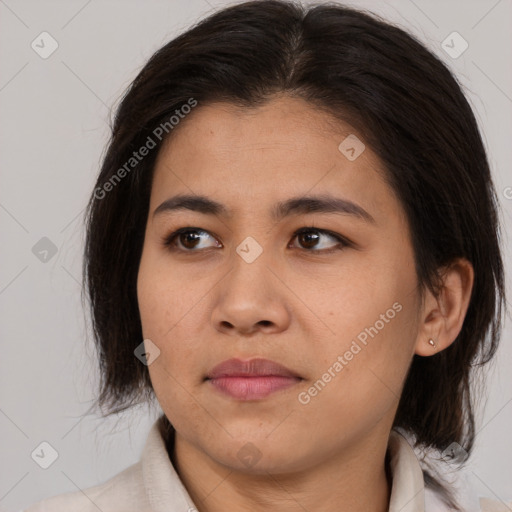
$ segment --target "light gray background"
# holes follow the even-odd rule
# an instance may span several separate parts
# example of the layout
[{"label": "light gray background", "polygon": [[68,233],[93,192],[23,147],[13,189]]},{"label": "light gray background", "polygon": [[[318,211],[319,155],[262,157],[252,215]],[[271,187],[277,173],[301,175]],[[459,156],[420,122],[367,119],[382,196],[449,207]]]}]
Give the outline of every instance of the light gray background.
[{"label": "light gray background", "polygon": [[[149,429],[159,411],[135,410],[108,421],[83,416],[93,399],[98,375],[93,347],[86,339],[87,324],[80,301],[83,236],[82,211],[91,192],[107,138],[110,110],[152,53],[204,15],[229,3],[212,0],[120,1],[30,1],[0,0],[0,139],[2,262],[0,269],[1,352],[0,365],[0,511],[17,510],[45,497],[96,485],[138,460]],[[456,72],[482,127],[501,204],[506,265],[509,273],[512,194],[511,149],[512,100],[511,39],[512,1],[508,0],[455,1],[397,0],[393,1],[363,0],[346,3],[375,11],[418,36]],[[478,495],[505,500],[512,500],[511,441],[512,406],[510,322],[507,318],[501,347],[489,379],[489,397],[482,412],[471,472]],[[56,448],[59,458],[47,470],[42,469],[31,459],[31,452],[44,440]],[[60,46],[48,59],[42,59],[30,46],[42,31],[48,31]],[[467,50],[455,60],[441,49],[442,41],[455,30],[470,44]],[[46,264],[38,259],[31,249],[42,237],[48,237],[59,250]],[[511,293],[509,275],[506,289]]]}]

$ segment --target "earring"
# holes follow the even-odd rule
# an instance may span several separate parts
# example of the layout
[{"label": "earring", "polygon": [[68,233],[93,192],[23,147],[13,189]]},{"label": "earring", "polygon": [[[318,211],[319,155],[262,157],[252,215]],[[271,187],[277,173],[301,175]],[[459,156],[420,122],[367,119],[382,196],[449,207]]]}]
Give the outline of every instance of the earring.
[{"label": "earring", "polygon": [[433,347],[435,347],[435,343],[434,340],[430,339],[429,338],[428,343]]}]

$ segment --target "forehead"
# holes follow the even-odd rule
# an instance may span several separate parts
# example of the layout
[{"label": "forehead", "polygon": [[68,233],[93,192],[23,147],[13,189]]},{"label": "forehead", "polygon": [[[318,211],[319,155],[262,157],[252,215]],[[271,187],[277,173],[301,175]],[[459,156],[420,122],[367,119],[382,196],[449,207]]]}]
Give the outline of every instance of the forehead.
[{"label": "forehead", "polygon": [[[377,157],[352,128],[301,99],[286,97],[276,97],[261,107],[250,109],[242,109],[227,103],[199,105],[182,121],[160,150],[155,166],[150,209],[154,209],[171,195],[179,193],[205,195],[232,206],[234,212],[251,214],[255,208],[284,200],[294,196],[335,194],[363,205],[377,217],[398,212],[400,207],[392,191],[385,182],[382,165]],[[347,140],[360,145],[355,149],[365,148],[355,160],[350,160],[339,146]]]}]

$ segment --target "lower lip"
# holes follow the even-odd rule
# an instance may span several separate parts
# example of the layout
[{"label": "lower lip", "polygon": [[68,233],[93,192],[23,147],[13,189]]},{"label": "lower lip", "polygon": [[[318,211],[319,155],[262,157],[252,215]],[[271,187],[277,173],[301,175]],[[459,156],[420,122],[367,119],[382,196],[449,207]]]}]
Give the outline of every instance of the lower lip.
[{"label": "lower lip", "polygon": [[207,380],[218,390],[236,399],[243,400],[255,400],[264,398],[274,392],[288,388],[303,380],[299,378],[278,376],[262,376],[260,377],[221,377]]}]

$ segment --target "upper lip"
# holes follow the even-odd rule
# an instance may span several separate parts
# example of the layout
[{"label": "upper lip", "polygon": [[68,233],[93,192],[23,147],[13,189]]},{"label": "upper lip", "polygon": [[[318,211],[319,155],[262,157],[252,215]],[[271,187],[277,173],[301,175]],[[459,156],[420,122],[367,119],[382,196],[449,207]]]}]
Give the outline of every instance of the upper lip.
[{"label": "upper lip", "polygon": [[235,358],[224,361],[214,367],[207,375],[206,379],[211,379],[223,377],[237,377],[260,376],[270,376],[299,377],[295,372],[274,361],[261,358],[256,358],[248,360],[243,360]]}]

